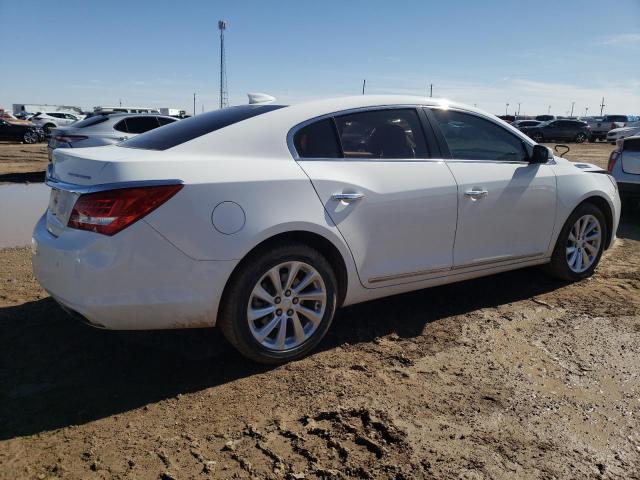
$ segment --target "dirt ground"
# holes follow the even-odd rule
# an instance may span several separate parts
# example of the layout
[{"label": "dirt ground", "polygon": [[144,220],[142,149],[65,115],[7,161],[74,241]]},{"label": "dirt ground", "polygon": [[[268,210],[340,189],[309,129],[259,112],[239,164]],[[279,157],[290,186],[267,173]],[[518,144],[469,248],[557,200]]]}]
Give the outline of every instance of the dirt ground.
[{"label": "dirt ground", "polygon": [[47,143],[29,144],[23,144],[0,142],[0,181],[3,181],[3,177],[10,175],[32,173],[45,171],[48,163],[47,148]]},{"label": "dirt ground", "polygon": [[640,479],[640,211],[625,213],[616,246],[606,253],[594,277],[573,285],[548,279],[539,269],[528,269],[407,294],[342,309],[318,351],[306,359],[272,369],[247,362],[227,345],[216,330],[153,332],[112,332],[93,329],[70,319],[33,280],[28,249],[0,250],[0,478],[141,479],[260,478],[313,479],[317,478],[612,479]]}]

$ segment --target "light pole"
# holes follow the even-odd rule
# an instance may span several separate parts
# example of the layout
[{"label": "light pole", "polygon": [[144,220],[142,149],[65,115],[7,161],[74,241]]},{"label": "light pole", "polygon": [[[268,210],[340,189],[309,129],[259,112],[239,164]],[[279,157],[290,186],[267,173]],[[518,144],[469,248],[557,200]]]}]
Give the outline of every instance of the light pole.
[{"label": "light pole", "polygon": [[586,107],[585,110],[585,117],[589,116],[588,115],[588,113],[589,107]]},{"label": "light pole", "polygon": [[572,102],[570,117],[573,117],[574,108],[575,104],[575,102]]},{"label": "light pole", "polygon": [[505,114],[506,117],[508,115],[508,111],[509,103],[506,103]]},{"label": "light pole", "polygon": [[518,108],[517,115],[520,116],[521,104],[521,102],[518,102]]}]

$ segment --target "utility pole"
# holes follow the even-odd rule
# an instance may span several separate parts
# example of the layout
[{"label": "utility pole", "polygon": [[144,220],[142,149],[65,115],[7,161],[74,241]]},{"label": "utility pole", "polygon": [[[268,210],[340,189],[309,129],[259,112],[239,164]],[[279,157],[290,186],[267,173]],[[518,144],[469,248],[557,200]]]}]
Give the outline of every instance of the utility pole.
[{"label": "utility pole", "polygon": [[431,82],[430,87],[430,98],[433,97],[433,85]]},{"label": "utility pole", "polygon": [[228,24],[223,20],[219,20],[218,25],[220,32],[220,101],[219,106],[221,109],[228,106],[228,97],[227,84],[226,65],[225,51],[224,38],[224,33]]},{"label": "utility pole", "polygon": [[362,91],[362,95],[364,95],[365,94],[366,80],[367,79],[363,79]]},{"label": "utility pole", "polygon": [[602,101],[600,107],[601,107],[600,114],[601,117],[603,114],[603,110],[605,105],[604,101],[604,97],[603,96]]},{"label": "utility pole", "polygon": [[575,101],[573,102],[572,103],[570,117],[573,117],[574,108],[575,104]]},{"label": "utility pole", "polygon": [[193,114],[195,117],[196,113],[196,94],[194,91],[193,98]]}]

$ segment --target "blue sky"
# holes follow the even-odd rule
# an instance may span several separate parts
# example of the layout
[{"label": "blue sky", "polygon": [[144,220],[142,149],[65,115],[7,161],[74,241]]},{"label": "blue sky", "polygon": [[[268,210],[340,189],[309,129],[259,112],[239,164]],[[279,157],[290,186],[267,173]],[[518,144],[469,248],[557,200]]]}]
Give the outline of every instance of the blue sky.
[{"label": "blue sky", "polygon": [[367,78],[367,93],[427,94],[429,84],[434,83],[434,95],[463,102],[502,114],[508,101],[511,114],[520,101],[521,113],[544,113],[566,114],[574,101],[576,114],[597,113],[603,95],[609,113],[640,113],[640,0],[541,0],[526,2],[515,0],[401,1],[161,1],[0,0],[0,71],[0,107],[11,108],[12,103],[64,103],[90,108],[97,105],[129,105],[181,107],[192,111],[192,92],[197,92],[197,111],[216,108],[218,97],[218,18],[227,20],[227,62],[230,103],[246,103],[246,91],[268,92],[287,104],[314,98],[359,94],[363,78]]}]

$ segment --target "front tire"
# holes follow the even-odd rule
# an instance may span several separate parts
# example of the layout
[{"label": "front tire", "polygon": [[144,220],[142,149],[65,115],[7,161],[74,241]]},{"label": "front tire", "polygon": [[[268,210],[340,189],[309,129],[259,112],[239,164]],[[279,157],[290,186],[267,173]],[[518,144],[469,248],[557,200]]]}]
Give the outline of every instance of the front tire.
[{"label": "front tire", "polygon": [[331,265],[318,251],[303,244],[287,243],[272,249],[259,251],[246,259],[233,275],[223,298],[218,324],[225,338],[243,355],[251,360],[266,364],[276,364],[298,359],[308,354],[322,340],[330,326],[336,309],[337,299],[337,281]]},{"label": "front tire", "polygon": [[560,279],[573,282],[581,280],[592,275],[599,262],[605,246],[608,232],[604,215],[598,207],[590,203],[583,203],[577,207],[567,220],[559,236],[555,246],[551,261],[547,268],[548,273]]},{"label": "front tire", "polygon": [[47,124],[43,126],[44,133],[48,135],[51,134],[52,130],[56,128],[56,125],[52,124]]},{"label": "front tire", "polygon": [[39,138],[37,133],[33,131],[26,131],[23,136],[23,140],[25,144],[34,144],[38,142]]}]

